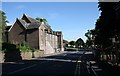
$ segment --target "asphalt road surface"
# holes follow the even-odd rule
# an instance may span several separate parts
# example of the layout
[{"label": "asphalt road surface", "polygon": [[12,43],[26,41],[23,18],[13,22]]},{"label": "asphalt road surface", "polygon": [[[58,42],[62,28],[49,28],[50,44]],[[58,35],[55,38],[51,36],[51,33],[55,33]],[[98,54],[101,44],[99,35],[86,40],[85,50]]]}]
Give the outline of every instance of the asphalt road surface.
[{"label": "asphalt road surface", "polygon": [[2,68],[2,76],[89,76],[88,73],[88,72],[84,66],[83,62],[82,64],[81,62],[81,58],[84,53],[84,51],[78,51],[80,52],[76,51],[78,52],[67,52],[55,55],[43,57],[42,58],[38,58],[30,60],[23,60],[18,62],[8,63],[3,63]]}]

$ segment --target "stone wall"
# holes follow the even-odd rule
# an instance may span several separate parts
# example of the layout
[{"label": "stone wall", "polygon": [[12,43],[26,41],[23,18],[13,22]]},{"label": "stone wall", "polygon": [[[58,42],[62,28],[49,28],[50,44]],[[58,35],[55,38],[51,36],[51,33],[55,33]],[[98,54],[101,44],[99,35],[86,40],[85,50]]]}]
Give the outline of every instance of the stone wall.
[{"label": "stone wall", "polygon": [[[3,63],[3,62],[13,62],[13,61],[19,61],[19,60],[29,60],[33,58],[43,57],[44,56],[44,51],[35,51],[35,52],[20,52],[20,54],[15,54],[19,52],[7,52],[8,53],[0,52],[0,63]],[[20,55],[18,56],[18,55]],[[18,58],[19,57],[19,58]],[[21,59],[20,59],[21,58]]]},{"label": "stone wall", "polygon": [[3,63],[4,61],[4,53],[2,52],[0,52],[0,63]]},{"label": "stone wall", "polygon": [[21,43],[21,42],[25,41],[25,39],[24,32],[25,34],[24,28],[21,24],[18,19],[17,19],[14,25],[13,26],[12,25],[8,34],[8,42],[15,44]]},{"label": "stone wall", "polygon": [[32,58],[42,57],[43,55],[43,51],[36,51],[34,52],[23,52],[22,51],[21,56],[23,60],[26,59],[28,60]]},{"label": "stone wall", "polygon": [[39,35],[39,30],[37,29],[30,29],[32,30],[27,30],[27,39],[26,37],[28,45],[33,48],[39,49],[39,37],[38,33]]},{"label": "stone wall", "polygon": [[[45,36],[46,38],[45,28],[42,24],[39,28],[39,49],[41,50],[45,50],[45,40],[46,42],[45,38],[46,40]],[[37,35],[38,35],[38,34],[37,33]]]}]

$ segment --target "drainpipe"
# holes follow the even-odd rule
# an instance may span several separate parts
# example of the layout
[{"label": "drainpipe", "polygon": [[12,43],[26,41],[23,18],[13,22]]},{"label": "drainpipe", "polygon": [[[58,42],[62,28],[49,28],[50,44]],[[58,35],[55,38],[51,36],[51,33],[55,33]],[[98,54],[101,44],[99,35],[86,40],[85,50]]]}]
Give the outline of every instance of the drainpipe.
[{"label": "drainpipe", "polygon": [[25,42],[27,42],[27,30],[25,30]]}]

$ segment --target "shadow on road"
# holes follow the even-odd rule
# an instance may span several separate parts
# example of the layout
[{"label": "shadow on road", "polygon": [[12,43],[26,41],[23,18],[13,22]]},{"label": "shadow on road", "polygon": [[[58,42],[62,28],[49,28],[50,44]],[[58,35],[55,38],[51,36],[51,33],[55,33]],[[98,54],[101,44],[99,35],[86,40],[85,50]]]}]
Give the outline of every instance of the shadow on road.
[{"label": "shadow on road", "polygon": [[76,65],[78,59],[81,54],[73,53],[66,53],[62,54],[56,55],[44,57],[30,60],[24,60],[16,62],[10,63],[3,63],[2,68],[3,66],[2,71],[3,72],[2,76],[25,76],[23,75],[28,76],[28,75],[31,76],[74,76]]},{"label": "shadow on road", "polygon": [[94,73],[94,75],[92,74],[92,76],[116,76],[120,76],[120,67],[116,66],[112,66],[106,62],[102,61],[99,61],[95,60],[94,55],[92,54],[85,54],[83,58],[84,58],[84,60],[88,61],[86,62],[91,62],[91,67],[92,73]]}]

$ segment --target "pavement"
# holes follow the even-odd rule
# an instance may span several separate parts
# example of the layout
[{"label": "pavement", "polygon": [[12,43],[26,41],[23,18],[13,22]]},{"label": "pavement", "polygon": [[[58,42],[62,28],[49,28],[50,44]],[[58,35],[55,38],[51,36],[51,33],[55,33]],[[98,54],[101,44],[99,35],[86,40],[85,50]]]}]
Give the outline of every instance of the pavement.
[{"label": "pavement", "polygon": [[[93,54],[92,53],[90,54],[86,54],[84,55],[85,59],[87,62],[87,66],[88,72],[89,72],[91,76],[120,76],[120,67],[118,66],[113,66],[106,62],[102,61],[96,61]],[[91,68],[91,69],[90,70],[90,68]]]}]

